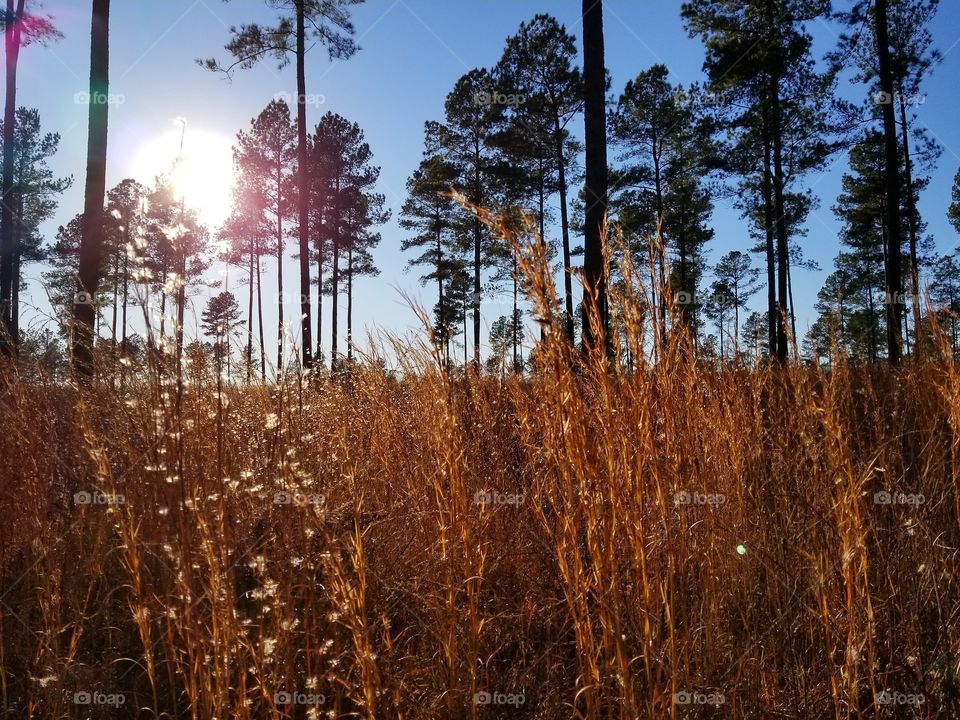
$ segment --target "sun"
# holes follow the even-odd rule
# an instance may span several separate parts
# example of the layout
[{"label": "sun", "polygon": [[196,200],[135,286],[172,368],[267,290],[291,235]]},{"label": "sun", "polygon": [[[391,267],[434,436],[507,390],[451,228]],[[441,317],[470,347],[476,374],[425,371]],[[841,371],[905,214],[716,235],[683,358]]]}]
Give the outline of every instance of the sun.
[{"label": "sun", "polygon": [[231,210],[233,177],[232,146],[230,140],[219,134],[190,126],[186,127],[183,136],[182,162],[176,162],[180,153],[181,129],[178,125],[146,142],[136,151],[133,164],[133,171],[136,178],[147,185],[152,184],[158,174],[171,176],[177,196],[182,198],[186,207],[195,210],[203,223],[212,228],[219,227],[228,216]]}]

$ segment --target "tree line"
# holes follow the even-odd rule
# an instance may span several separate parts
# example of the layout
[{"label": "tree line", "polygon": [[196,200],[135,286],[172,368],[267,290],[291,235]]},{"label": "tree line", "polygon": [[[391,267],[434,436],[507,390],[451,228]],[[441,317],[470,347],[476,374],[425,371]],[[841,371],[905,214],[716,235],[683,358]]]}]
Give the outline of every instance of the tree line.
[{"label": "tree line", "polygon": [[[575,35],[547,13],[522,22],[491,67],[471,70],[457,80],[446,99],[443,118],[425,122],[423,159],[407,181],[407,197],[399,211],[402,249],[436,297],[432,323],[444,361],[481,364],[483,299],[503,298],[509,311],[491,319],[487,366],[503,371],[524,369],[524,286],[514,248],[484,224],[476,208],[530,216],[560,280],[561,317],[537,320],[557,327],[571,343],[595,344],[573,292],[577,273],[606,314],[605,285],[617,286],[621,252],[650,275],[645,307],[654,333],[681,333],[705,357],[787,360],[795,344],[807,358],[829,362],[838,351],[863,362],[900,362],[904,356],[923,357],[938,322],[959,349],[955,317],[960,299],[960,254],[938,256],[917,203],[942,150],[915,117],[927,80],[941,59],[929,30],[940,0],[854,0],[838,10],[829,0],[688,0],[679,9],[688,34],[705,47],[704,81],[687,87],[673,82],[663,64],[644,69],[615,91],[603,63],[602,10],[583,2],[583,68]],[[379,172],[359,125],[329,112],[307,133],[305,56],[308,41],[318,41],[332,59],[346,59],[357,51],[349,12],[360,0],[288,0],[275,26],[245,25],[230,30],[229,62],[200,61],[210,71],[230,74],[263,61],[297,65],[297,108],[275,99],[237,136],[234,210],[224,226],[211,233],[173,199],[167,178],[148,189],[129,179],[107,193],[103,180],[107,105],[91,102],[84,212],[61,230],[45,255],[53,267],[46,275],[63,307],[73,304],[73,350],[78,367],[86,369],[100,316],[93,308],[110,306],[110,338],[121,357],[129,350],[126,318],[133,279],[140,278],[156,294],[163,318],[168,294],[177,312],[172,347],[180,358],[186,287],[201,280],[215,239],[223,261],[243,267],[249,291],[245,314],[222,293],[211,300],[203,321],[219,355],[229,328],[245,328],[244,367],[265,379],[268,359],[281,371],[287,349],[284,320],[300,316],[300,364],[329,360],[332,370],[353,359],[353,279],[377,273],[373,253],[390,213],[376,187]],[[8,338],[16,339],[19,265],[44,257],[33,229],[55,209],[54,198],[71,180],[52,178],[43,161],[56,150],[57,136],[40,134],[39,119],[24,107],[10,115],[11,44],[26,26],[40,40],[57,36],[49,18],[25,23],[24,0],[6,22],[8,89],[4,127],[4,216],[0,220],[0,303]],[[792,288],[795,270],[817,268],[803,253],[807,219],[819,204],[807,181],[843,154],[850,165],[832,210],[841,225],[839,252],[818,296],[812,331],[798,338]],[[749,242],[708,265],[714,203],[729,198],[741,212]],[[109,1],[94,1],[90,96],[107,93]],[[262,313],[264,258],[275,259],[279,320],[274,349],[268,348]],[[838,22],[843,31],[826,57],[815,57],[810,27],[820,21]],[[323,297],[347,296],[346,318],[332,301],[329,359],[321,345]],[[283,260],[290,245],[301,270],[293,283],[283,277]],[[948,218],[960,231],[960,172]],[[858,89],[859,103],[843,100],[838,86],[849,79]],[[749,302],[765,289],[764,311],[751,313]],[[284,296],[284,281],[300,290],[296,302]],[[31,222],[4,220],[11,206]],[[623,242],[609,243],[605,217]],[[167,337],[162,318],[158,347]],[[337,343],[345,324],[346,347]]]}]

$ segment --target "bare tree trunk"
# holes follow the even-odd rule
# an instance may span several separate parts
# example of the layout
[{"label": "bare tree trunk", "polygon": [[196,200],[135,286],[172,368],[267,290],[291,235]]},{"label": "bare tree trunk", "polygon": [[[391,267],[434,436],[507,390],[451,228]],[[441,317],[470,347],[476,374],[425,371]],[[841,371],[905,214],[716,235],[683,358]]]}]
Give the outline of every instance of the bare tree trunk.
[{"label": "bare tree trunk", "polygon": [[900,363],[902,352],[902,339],[900,331],[900,320],[902,312],[901,229],[901,193],[895,117],[893,103],[893,84],[890,59],[887,8],[887,0],[875,0],[874,12],[875,32],[880,89],[890,101],[882,105],[885,157],[887,228],[887,260],[885,271],[888,360],[892,366]]},{"label": "bare tree trunk", "polygon": [[[607,319],[605,277],[602,241],[602,227],[607,213],[607,171],[605,73],[602,3],[595,0],[582,0],[584,64],[585,170],[586,174],[585,193],[585,233],[584,288],[585,300],[591,295],[595,296],[597,307],[605,326]],[[588,302],[584,301],[583,334],[584,350],[592,349],[601,338],[595,338],[586,315]],[[609,353],[610,347],[609,332],[603,332],[603,340]]]},{"label": "bare tree trunk", "polygon": [[113,260],[112,267],[112,303],[111,326],[111,339],[113,346],[111,353],[114,354],[116,350],[116,342],[117,338],[116,334],[118,318],[119,284],[119,258],[118,253],[114,250],[112,260]]},{"label": "bare tree trunk", "polygon": [[[474,216],[474,282],[473,307],[474,365],[477,372],[481,369],[480,359],[481,321],[481,260],[482,226],[479,216]],[[475,147],[474,184],[474,203],[479,207],[482,203],[482,189],[480,173],[480,155],[479,142]]]},{"label": "bare tree trunk", "polygon": [[248,281],[248,311],[246,353],[246,381],[248,385],[251,381],[253,357],[252,359],[253,345],[253,308],[254,286],[254,270],[255,240],[251,238],[249,246]]},{"label": "bare tree trunk", "polygon": [[19,288],[14,288],[14,257],[18,249],[14,245],[14,216],[12,211],[14,196],[15,131],[16,115],[16,82],[21,40],[21,34],[25,0],[19,0],[15,9],[13,0],[6,0],[6,15],[13,20],[5,24],[5,45],[6,83],[3,136],[2,185],[2,201],[0,205],[0,348],[15,348],[18,341],[14,334],[12,326],[12,316],[13,297]]},{"label": "bare tree trunk", "polygon": [[338,305],[339,279],[339,238],[335,233],[332,244],[332,272],[331,281],[332,285],[331,318],[331,373],[335,373],[338,368],[338,332],[339,328]]},{"label": "bare tree trunk", "polygon": [[555,151],[557,156],[561,222],[562,247],[564,268],[564,293],[565,311],[564,326],[567,337],[571,344],[575,342],[575,328],[573,312],[572,265],[569,232],[569,225],[567,201],[567,194],[566,165],[563,150],[563,133],[559,123],[559,118],[555,118]]},{"label": "bare tree trunk", "polygon": [[348,364],[352,364],[353,358],[352,310],[353,308],[353,277],[352,246],[348,251],[347,296],[347,354]]},{"label": "bare tree trunk", "polygon": [[901,77],[899,89],[899,105],[901,120],[901,135],[903,146],[904,168],[905,172],[907,224],[909,240],[912,306],[915,338],[914,343],[914,353],[917,360],[922,359],[922,343],[920,339],[921,323],[919,276],[918,243],[916,221],[916,206],[912,170],[912,161],[910,148],[908,120],[906,110],[906,100],[904,94],[903,82]]},{"label": "bare tree trunk", "polygon": [[284,249],[282,203],[282,160],[281,153],[278,149],[276,159],[276,181],[277,203],[276,213],[277,219],[276,233],[277,239],[277,259],[278,267],[277,271],[278,291],[277,299],[278,305],[278,328],[277,351],[277,362],[275,374],[278,379],[282,376],[283,370],[284,348],[285,341],[284,332],[284,310],[283,263]]},{"label": "bare tree trunk", "polygon": [[13,273],[10,303],[10,336],[13,341],[12,350],[16,354],[20,341],[19,325],[20,309],[20,290],[22,279],[21,275],[22,263],[22,244],[24,208],[23,193],[22,188],[17,188],[15,192],[17,203],[17,212],[14,224],[13,263]]},{"label": "bare tree trunk", "polygon": [[309,258],[309,192],[307,162],[307,152],[305,66],[305,0],[295,0],[297,20],[297,45],[296,52],[298,99],[297,127],[298,139],[297,155],[298,161],[298,194],[300,273],[301,340],[302,366],[307,369],[312,365],[311,314],[311,292]]},{"label": "bare tree trunk", "polygon": [[74,369],[82,377],[90,378],[93,374],[93,353],[95,313],[94,301],[99,287],[104,243],[103,231],[108,121],[109,22],[110,0],[93,0],[92,11],[89,123],[84,209],[79,257],[79,291],[74,303],[73,356]]},{"label": "bare tree trunk", "polygon": [[518,357],[519,333],[518,310],[518,278],[519,270],[517,264],[517,260],[516,253],[511,250],[513,263],[512,275],[513,283],[513,302],[511,328],[511,335],[513,350],[513,369],[516,374],[519,368]]},{"label": "bare tree trunk", "polygon": [[449,329],[447,325],[446,315],[444,305],[443,280],[443,272],[442,231],[440,213],[437,212],[434,219],[436,223],[436,247],[437,257],[436,262],[438,289],[438,316],[440,330],[441,334],[440,338],[441,349],[443,356],[443,365],[445,370],[449,370]]},{"label": "bare tree trunk", "polygon": [[124,257],[123,286],[121,316],[121,356],[125,357],[128,351],[127,328],[127,310],[129,303],[129,255],[125,252]]},{"label": "bare tree trunk", "polygon": [[777,329],[778,325],[776,295],[776,267],[773,222],[772,156],[772,149],[769,139],[768,128],[764,122],[764,157],[763,180],[764,205],[763,209],[765,229],[765,252],[767,268],[768,333],[768,355],[772,357],[776,354],[777,342]]},{"label": "bare tree trunk", "polygon": [[261,381],[266,383],[266,360],[263,316],[262,299],[262,274],[259,247],[256,257],[257,306],[260,356],[259,361],[261,369]]},{"label": "bare tree trunk", "polygon": [[322,309],[323,287],[323,268],[322,266],[323,260],[319,250],[320,243],[318,241],[318,255],[320,258],[318,265],[318,304],[317,333],[316,344],[317,348],[315,357],[318,361],[323,356],[322,347],[322,320],[323,316]]}]

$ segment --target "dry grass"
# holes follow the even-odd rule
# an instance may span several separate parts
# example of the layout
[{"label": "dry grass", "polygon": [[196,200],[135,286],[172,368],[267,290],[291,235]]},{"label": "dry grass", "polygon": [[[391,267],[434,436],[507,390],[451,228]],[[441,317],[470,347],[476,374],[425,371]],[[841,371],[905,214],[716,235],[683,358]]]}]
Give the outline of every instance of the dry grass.
[{"label": "dry grass", "polygon": [[[245,718],[811,718],[960,717],[960,491],[960,372],[949,358],[904,369],[718,367],[698,362],[675,337],[657,348],[658,362],[636,341],[632,375],[601,355],[583,359],[558,339],[548,341],[534,379],[453,378],[443,372],[429,346],[402,349],[403,371],[391,375],[369,362],[343,381],[264,387],[218,386],[205,370],[187,377],[179,413],[174,379],[147,372],[115,391],[106,383],[82,392],[7,368],[2,377],[0,452],[0,705],[4,717]],[[543,313],[556,306],[535,243],[519,248]],[[644,321],[636,291],[613,298],[614,318],[638,338]],[[922,504],[876,504],[875,492],[923,494]],[[75,492],[117,494],[115,505],[74,503]],[[283,692],[324,697],[315,707],[278,703]],[[876,703],[885,689],[902,701],[922,694],[921,705]],[[96,693],[93,705],[76,705],[74,693]]]}]

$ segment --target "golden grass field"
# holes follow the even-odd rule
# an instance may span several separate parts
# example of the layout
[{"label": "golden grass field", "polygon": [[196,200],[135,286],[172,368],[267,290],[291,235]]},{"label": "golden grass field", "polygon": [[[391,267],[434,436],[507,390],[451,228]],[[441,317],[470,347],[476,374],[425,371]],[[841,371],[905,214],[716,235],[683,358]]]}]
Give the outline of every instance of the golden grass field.
[{"label": "golden grass field", "polygon": [[[292,379],[279,386],[219,385],[210,369],[192,368],[184,378],[180,401],[175,377],[145,370],[120,384],[108,376],[83,389],[8,367],[0,389],[0,709],[10,718],[693,718],[960,718],[960,370],[947,355],[900,368],[721,366],[696,360],[678,341],[663,342],[656,362],[639,362],[631,374],[603,356],[582,357],[558,340],[548,340],[535,375],[503,379],[443,373],[428,346],[397,348],[403,366],[391,373],[370,360],[341,380]],[[635,323],[636,307],[615,296],[616,316]]]}]

